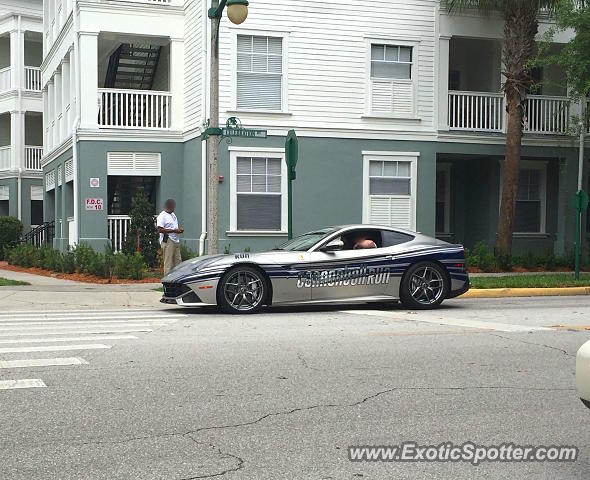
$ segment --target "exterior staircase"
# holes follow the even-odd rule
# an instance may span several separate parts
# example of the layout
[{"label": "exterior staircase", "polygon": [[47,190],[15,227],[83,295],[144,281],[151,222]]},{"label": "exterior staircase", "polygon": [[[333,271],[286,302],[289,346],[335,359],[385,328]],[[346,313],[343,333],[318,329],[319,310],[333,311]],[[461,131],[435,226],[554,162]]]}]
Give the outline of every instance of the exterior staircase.
[{"label": "exterior staircase", "polygon": [[123,43],[110,55],[105,82],[105,88],[141,90],[151,90],[153,85],[155,73],[159,60],[162,47],[148,45]]}]

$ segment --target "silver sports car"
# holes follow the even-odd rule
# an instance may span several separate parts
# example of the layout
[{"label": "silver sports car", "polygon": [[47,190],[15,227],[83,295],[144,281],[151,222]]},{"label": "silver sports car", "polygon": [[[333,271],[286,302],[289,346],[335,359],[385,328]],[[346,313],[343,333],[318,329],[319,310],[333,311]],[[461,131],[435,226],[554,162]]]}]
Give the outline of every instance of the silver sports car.
[{"label": "silver sports car", "polygon": [[269,252],[203,256],[182,263],[163,278],[164,294],[161,302],[191,307],[216,304],[221,310],[231,313],[254,313],[264,306],[329,302],[372,301],[399,300],[409,309],[429,309],[437,307],[445,299],[457,296],[469,290],[469,278],[466,270],[464,248],[414,232],[394,228],[366,225],[348,225],[321,229],[307,233],[288,241]]}]

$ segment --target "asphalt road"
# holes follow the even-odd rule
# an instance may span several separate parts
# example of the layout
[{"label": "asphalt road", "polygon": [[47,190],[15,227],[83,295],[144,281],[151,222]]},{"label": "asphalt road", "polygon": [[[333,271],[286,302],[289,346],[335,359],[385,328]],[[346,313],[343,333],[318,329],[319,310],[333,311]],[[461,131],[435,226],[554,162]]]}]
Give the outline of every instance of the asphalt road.
[{"label": "asphalt road", "polygon": [[[0,464],[0,479],[109,479],[173,480],[205,478],[242,479],[451,479],[506,478],[588,479],[590,475],[590,413],[577,398],[574,386],[575,352],[590,336],[590,299],[581,297],[447,301],[445,308],[432,312],[409,312],[396,305],[279,309],[255,316],[224,316],[207,309],[193,312],[157,306],[157,293],[136,293],[149,308],[128,302],[133,295],[110,298],[110,292],[87,292],[89,307],[77,308],[65,293],[49,292],[54,306],[41,315],[38,304],[43,295],[24,291],[0,313],[0,388]],[[468,463],[386,462],[355,463],[348,460],[349,445],[394,445],[406,441],[427,445],[446,442],[494,445],[509,442],[525,445],[575,445],[581,450],[574,463],[485,463],[476,467]],[[8,380],[30,380],[12,384]]]}]

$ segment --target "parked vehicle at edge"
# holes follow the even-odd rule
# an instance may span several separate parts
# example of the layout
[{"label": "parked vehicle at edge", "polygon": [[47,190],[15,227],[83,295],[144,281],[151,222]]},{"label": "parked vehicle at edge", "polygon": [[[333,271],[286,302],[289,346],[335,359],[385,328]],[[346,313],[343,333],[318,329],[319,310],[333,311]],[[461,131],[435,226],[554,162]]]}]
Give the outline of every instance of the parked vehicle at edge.
[{"label": "parked vehicle at edge", "polygon": [[590,341],[587,341],[578,351],[576,357],[576,386],[579,397],[586,407],[590,408]]},{"label": "parked vehicle at edge", "polygon": [[[162,279],[164,294],[161,302],[188,306],[217,305],[221,310],[231,313],[254,313],[264,306],[332,302],[400,300],[409,309],[431,309],[439,306],[444,299],[457,296],[469,290],[469,279],[466,269],[464,248],[414,232],[393,228],[368,225],[350,225],[320,229],[297,237],[269,252],[206,256],[184,262]],[[377,248],[354,249],[354,242],[361,237]]]}]

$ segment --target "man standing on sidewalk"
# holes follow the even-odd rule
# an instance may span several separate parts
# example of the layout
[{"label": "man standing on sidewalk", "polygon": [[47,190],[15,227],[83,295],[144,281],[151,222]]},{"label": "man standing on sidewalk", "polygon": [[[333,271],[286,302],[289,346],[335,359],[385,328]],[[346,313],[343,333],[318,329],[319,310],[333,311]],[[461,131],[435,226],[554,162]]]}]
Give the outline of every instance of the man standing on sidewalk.
[{"label": "man standing on sidewalk", "polygon": [[179,234],[184,232],[183,228],[179,227],[178,220],[174,212],[177,203],[172,198],[165,201],[164,210],[157,216],[157,230],[160,235],[160,243],[163,253],[164,275],[168,274],[174,267],[181,263],[180,244]]}]

